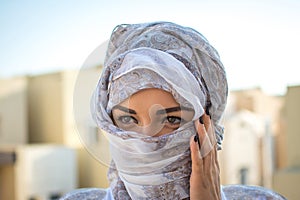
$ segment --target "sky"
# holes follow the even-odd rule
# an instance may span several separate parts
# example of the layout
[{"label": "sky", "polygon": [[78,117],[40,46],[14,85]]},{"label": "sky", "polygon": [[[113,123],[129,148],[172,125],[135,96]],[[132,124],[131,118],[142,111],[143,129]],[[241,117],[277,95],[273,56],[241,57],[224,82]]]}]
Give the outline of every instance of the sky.
[{"label": "sky", "polygon": [[126,23],[138,23],[156,21],[171,21],[181,25],[192,27],[202,33],[218,51],[226,70],[230,89],[235,90],[259,87],[269,94],[280,95],[284,94],[288,85],[300,85],[300,78],[297,70],[300,66],[299,56],[300,38],[300,0],[212,0],[208,1],[200,0],[153,0],[149,1],[139,0],[109,0],[87,1],[79,0],[0,0],[0,78],[39,74],[69,69],[80,69],[87,58],[97,47],[109,39],[111,32],[116,25]]}]

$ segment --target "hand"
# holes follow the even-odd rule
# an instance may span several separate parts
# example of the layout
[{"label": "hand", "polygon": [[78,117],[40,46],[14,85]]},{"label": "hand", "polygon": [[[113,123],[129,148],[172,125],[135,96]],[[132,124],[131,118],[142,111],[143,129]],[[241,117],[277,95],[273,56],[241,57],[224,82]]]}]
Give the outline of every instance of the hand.
[{"label": "hand", "polygon": [[[208,115],[204,114],[202,117],[204,124],[202,124],[197,120],[195,123],[196,130],[198,133],[199,139],[192,137],[190,141],[191,156],[192,162],[192,171],[190,179],[190,200],[221,200],[220,183],[220,178],[219,173],[220,173],[218,160],[217,155],[216,141],[214,131],[212,126],[211,128],[211,121]],[[199,149],[198,141],[200,138],[200,147]]]}]

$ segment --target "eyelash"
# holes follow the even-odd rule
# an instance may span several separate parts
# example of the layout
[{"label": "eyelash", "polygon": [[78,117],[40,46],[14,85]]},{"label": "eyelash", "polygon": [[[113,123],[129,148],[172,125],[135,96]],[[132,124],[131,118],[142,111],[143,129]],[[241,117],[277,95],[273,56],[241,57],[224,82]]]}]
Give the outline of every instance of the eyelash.
[{"label": "eyelash", "polygon": [[138,124],[138,120],[134,117],[129,115],[123,115],[125,116],[120,116],[116,119],[119,119],[117,120],[124,124],[128,124],[132,122],[126,121],[123,120],[127,119],[135,121],[133,122],[137,124]]},{"label": "eyelash", "polygon": [[[162,123],[165,123],[172,126],[178,125],[182,123],[183,122],[184,122],[186,121],[181,118],[182,117],[175,116],[166,116],[162,121]],[[129,115],[123,115],[125,116],[120,116],[116,119],[120,122],[124,124],[128,124],[132,123],[138,124],[138,120],[134,117]],[[171,121],[174,120],[173,122]],[[133,119],[133,122],[132,121]]]},{"label": "eyelash", "polygon": [[[172,126],[177,125],[178,125],[183,121],[184,121],[181,117],[175,116],[168,116],[161,122],[171,124]],[[178,121],[176,122],[172,121],[174,122],[170,121],[173,120]]]}]

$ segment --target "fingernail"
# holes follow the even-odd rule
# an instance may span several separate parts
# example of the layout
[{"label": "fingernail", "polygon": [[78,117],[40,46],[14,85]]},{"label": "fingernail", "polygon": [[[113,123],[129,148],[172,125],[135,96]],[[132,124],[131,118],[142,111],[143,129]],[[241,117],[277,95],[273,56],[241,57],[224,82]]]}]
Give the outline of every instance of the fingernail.
[{"label": "fingernail", "polygon": [[211,115],[209,113],[209,109],[207,108],[205,111],[206,115]]},{"label": "fingernail", "polygon": [[198,143],[199,150],[201,147],[200,142],[198,134],[197,133],[194,137],[194,142],[197,143]]},{"label": "fingernail", "polygon": [[195,135],[194,137],[194,141],[195,143],[198,142],[198,135]]},{"label": "fingernail", "polygon": [[206,116],[207,114],[210,118],[211,120],[211,116],[209,112],[209,109],[207,109],[205,110]]},{"label": "fingernail", "polygon": [[202,115],[199,119],[199,122],[202,124],[204,124],[202,117]]}]

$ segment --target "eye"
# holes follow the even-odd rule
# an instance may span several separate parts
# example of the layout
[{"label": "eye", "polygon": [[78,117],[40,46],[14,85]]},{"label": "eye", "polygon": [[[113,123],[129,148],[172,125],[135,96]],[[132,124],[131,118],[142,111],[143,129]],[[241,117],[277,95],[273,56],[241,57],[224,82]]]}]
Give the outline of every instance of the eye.
[{"label": "eye", "polygon": [[176,125],[181,123],[182,119],[179,117],[171,116],[167,116],[169,117],[166,117],[167,122],[171,124],[176,124]]},{"label": "eye", "polygon": [[118,121],[124,124],[127,124],[136,123],[137,125],[138,121],[132,116],[124,115],[126,116],[119,116],[117,119]]},{"label": "eye", "polygon": [[185,120],[180,117],[176,116],[168,116],[164,118],[163,123],[166,129],[167,128],[173,130],[175,130],[179,128],[180,126],[181,125],[186,122]]},{"label": "eye", "polygon": [[176,116],[166,116],[168,117],[164,118],[163,123],[164,123],[166,127],[170,128],[175,129],[179,128],[180,125],[186,121],[184,120],[180,117]]}]

